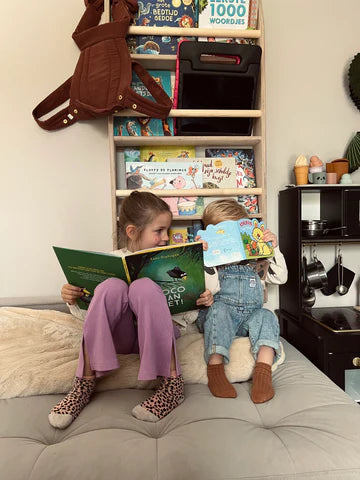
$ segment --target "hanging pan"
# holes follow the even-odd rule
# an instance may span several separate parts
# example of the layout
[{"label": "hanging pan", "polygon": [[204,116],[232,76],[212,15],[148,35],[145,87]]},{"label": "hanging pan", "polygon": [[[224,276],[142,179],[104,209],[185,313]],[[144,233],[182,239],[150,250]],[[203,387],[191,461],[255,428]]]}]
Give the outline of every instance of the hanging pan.
[{"label": "hanging pan", "polygon": [[307,281],[309,286],[315,289],[319,289],[327,287],[328,281],[327,274],[325,269],[323,265],[317,258],[316,253],[313,254],[312,262],[306,265],[306,273]]},{"label": "hanging pan", "polygon": [[315,293],[315,289],[312,287],[310,287],[308,282],[307,275],[307,261],[305,255],[303,256],[302,277],[302,300],[303,306],[305,309],[310,308],[315,304],[316,298]]}]

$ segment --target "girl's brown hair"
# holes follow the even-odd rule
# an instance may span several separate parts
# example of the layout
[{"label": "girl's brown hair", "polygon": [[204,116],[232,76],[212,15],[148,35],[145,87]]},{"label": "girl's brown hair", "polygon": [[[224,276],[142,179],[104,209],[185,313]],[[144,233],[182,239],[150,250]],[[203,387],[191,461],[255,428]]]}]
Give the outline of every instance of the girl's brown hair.
[{"label": "girl's brown hair", "polygon": [[126,227],[129,225],[134,225],[137,230],[137,237],[135,240],[135,244],[139,239],[141,234],[145,227],[155,219],[158,215],[167,212],[172,217],[171,211],[168,205],[164,200],[149,192],[144,192],[134,191],[122,201],[119,216],[119,233],[118,242],[120,248],[126,247],[128,242],[128,238],[126,234]]},{"label": "girl's brown hair", "polygon": [[209,224],[216,224],[226,220],[238,220],[241,218],[247,218],[248,215],[244,207],[238,203],[235,199],[230,198],[228,199],[222,199],[211,202],[205,209],[203,215],[202,220],[205,229]]}]

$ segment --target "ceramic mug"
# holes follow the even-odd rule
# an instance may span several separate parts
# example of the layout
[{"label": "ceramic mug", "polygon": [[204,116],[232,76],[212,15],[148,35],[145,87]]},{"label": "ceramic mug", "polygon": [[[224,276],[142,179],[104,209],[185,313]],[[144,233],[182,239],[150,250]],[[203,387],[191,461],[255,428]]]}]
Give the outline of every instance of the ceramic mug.
[{"label": "ceramic mug", "polygon": [[317,184],[325,184],[326,182],[326,172],[318,172],[316,173],[309,173],[308,175],[308,179],[310,183]]},{"label": "ceramic mug", "polygon": [[336,172],[329,172],[327,173],[326,174],[326,183],[329,184],[337,184],[337,176]]}]

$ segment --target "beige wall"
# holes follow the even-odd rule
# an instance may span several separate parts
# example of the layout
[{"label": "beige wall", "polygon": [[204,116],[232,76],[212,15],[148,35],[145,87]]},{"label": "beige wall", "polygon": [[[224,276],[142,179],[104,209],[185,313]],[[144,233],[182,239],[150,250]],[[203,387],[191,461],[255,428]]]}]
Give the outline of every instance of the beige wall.
[{"label": "beige wall", "polygon": [[[111,212],[108,144],[105,120],[77,124],[66,130],[52,133],[41,130],[32,119],[31,112],[35,105],[72,74],[79,54],[71,35],[84,9],[82,0],[38,0],[34,2],[3,2],[2,9],[1,47],[3,64],[0,94],[3,114],[1,132],[0,245],[0,299],[6,297],[57,297],[64,279],[50,246],[57,245],[106,251],[111,249]],[[359,126],[360,115],[347,96],[346,75],[350,60],[360,49],[358,30],[360,4],[359,0],[346,0],[341,3],[334,0],[263,0],[266,38],[268,202],[268,223],[273,230],[277,230],[277,192],[293,180],[291,169],[297,154],[316,154],[326,161],[342,156],[347,143]],[[360,252],[354,247],[347,247],[343,257],[348,266],[356,264],[357,274],[360,269]],[[277,307],[277,288],[270,290],[270,307]],[[333,252],[327,246],[323,261],[331,267]],[[355,303],[355,291],[341,298],[343,304]]]},{"label": "beige wall", "polygon": [[[267,157],[268,221],[270,228],[278,224],[278,192],[286,185],[295,181],[292,170],[296,156],[302,153],[308,157],[316,154],[325,162],[342,157],[350,139],[359,128],[360,122],[360,113],[351,101],[347,91],[347,74],[349,65],[354,55],[360,51],[358,19],[360,18],[360,2],[356,0],[347,0],[340,2],[333,0],[263,0],[265,24],[266,60]],[[360,304],[358,286],[342,297],[336,295],[327,298],[317,291],[316,306]],[[360,270],[360,246],[345,246],[343,250],[345,266],[353,269],[357,274],[357,281]],[[318,256],[328,270],[334,263],[335,246],[317,248]],[[273,287],[273,293],[270,298],[270,306],[277,307],[277,289]]]}]

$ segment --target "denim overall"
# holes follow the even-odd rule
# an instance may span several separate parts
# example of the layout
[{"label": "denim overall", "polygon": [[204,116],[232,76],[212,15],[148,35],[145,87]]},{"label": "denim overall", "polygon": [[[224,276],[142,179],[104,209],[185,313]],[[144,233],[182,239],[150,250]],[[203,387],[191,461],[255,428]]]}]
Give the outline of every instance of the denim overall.
[{"label": "denim overall", "polygon": [[275,350],[276,357],[280,357],[279,342],[279,326],[277,318],[270,310],[263,308],[263,290],[260,278],[251,264],[233,264],[223,266],[218,268],[220,285],[220,291],[214,295],[214,304],[209,308],[200,311],[197,321],[197,325],[200,331],[204,333],[205,349],[204,356],[207,364],[211,354],[216,353],[223,355],[225,364],[229,362],[229,350],[234,338],[248,336],[250,340],[252,353],[256,359],[259,348],[263,345],[271,347]]}]

